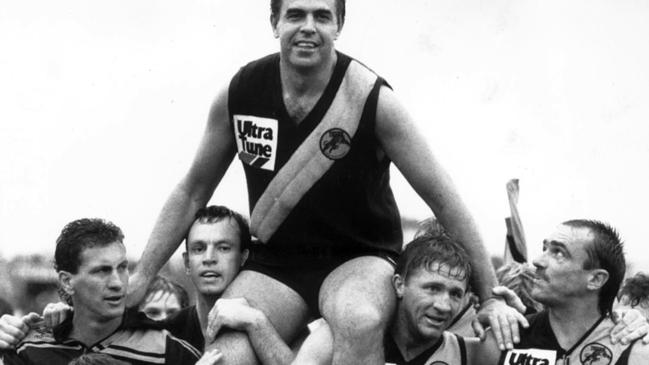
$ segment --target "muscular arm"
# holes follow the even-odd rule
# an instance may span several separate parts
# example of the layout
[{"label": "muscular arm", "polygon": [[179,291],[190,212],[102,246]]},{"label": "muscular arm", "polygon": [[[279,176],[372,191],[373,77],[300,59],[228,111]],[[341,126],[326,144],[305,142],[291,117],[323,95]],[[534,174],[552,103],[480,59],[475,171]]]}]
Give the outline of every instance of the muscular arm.
[{"label": "muscular arm", "polygon": [[383,86],[380,91],[377,112],[376,134],[384,150],[410,184],[431,209],[444,227],[460,241],[470,256],[474,274],[472,278],[472,286],[482,301],[491,296],[491,289],[498,283],[480,234],[472,217],[462,201],[450,177],[435,158],[422,134],[418,131],[411,118],[390,89]]},{"label": "muscular arm", "polygon": [[[417,129],[407,112],[388,87],[382,87],[379,96],[376,121],[376,134],[384,150],[411,185],[427,204],[444,227],[451,234],[461,243],[468,253],[473,270],[472,286],[483,303],[480,312],[485,315],[477,317],[484,323],[489,322],[501,347],[513,348],[512,343],[518,342],[518,322],[524,326],[528,323],[522,315],[498,300],[485,301],[491,296],[491,291],[497,282],[495,274],[476,224],[461,199],[451,179],[434,156],[422,134]],[[478,336],[483,337],[484,331],[481,325],[477,324],[473,326]]]},{"label": "muscular arm", "polygon": [[180,244],[188,228],[191,224],[196,211],[206,205],[231,162],[235,153],[235,146],[229,121],[228,104],[228,91],[225,87],[219,94],[211,107],[206,128],[195,157],[187,173],[173,190],[165,204],[159,216],[134,274],[130,289],[129,304],[138,303],[144,293],[147,285]]},{"label": "muscular arm", "polygon": [[239,331],[245,332],[257,356],[262,364],[267,365],[286,365],[290,364],[294,357],[292,350],[282,339],[271,322],[262,311],[251,306],[245,298],[218,299],[209,314],[209,320],[206,339],[206,344],[211,343],[215,335],[224,327]]}]

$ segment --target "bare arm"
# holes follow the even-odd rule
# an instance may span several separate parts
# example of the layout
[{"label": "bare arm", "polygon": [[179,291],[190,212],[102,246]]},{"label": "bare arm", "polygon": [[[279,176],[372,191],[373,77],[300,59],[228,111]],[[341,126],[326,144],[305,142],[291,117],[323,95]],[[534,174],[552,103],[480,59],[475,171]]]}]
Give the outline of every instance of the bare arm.
[{"label": "bare arm", "polygon": [[273,325],[262,311],[251,306],[245,298],[235,298],[231,299],[218,299],[209,314],[209,320],[206,339],[206,343],[210,343],[223,326],[232,329],[245,332],[257,356],[263,365],[286,365],[290,364],[294,356],[292,350],[283,340],[279,335]]},{"label": "bare arm", "polygon": [[224,88],[219,94],[211,107],[206,128],[193,162],[186,174],[174,189],[165,204],[157,220],[132,279],[129,289],[129,304],[133,305],[138,302],[144,294],[148,284],[180,244],[193,220],[195,212],[206,205],[231,162],[235,153],[235,146],[229,121],[228,102],[228,89]]},{"label": "bare arm", "polygon": [[496,285],[497,281],[481,236],[473,219],[459,195],[450,177],[435,158],[422,134],[418,131],[410,116],[389,88],[383,87],[380,92],[377,113],[377,121],[376,132],[384,150],[410,184],[431,209],[444,227],[460,241],[470,256],[472,268],[474,272],[472,286],[482,301],[491,296],[491,289]]},{"label": "bare arm", "polygon": [[[473,271],[472,286],[483,303],[481,311],[489,311],[488,320],[494,330],[498,343],[509,348],[513,347],[512,342],[518,342],[518,323],[527,326],[525,318],[502,301],[493,299],[485,302],[491,295],[491,291],[497,282],[495,274],[476,224],[461,199],[451,179],[434,156],[423,136],[417,129],[407,112],[389,88],[382,86],[379,96],[376,121],[376,134],[385,152],[399,169],[410,184],[431,209],[437,218],[449,233],[459,240],[469,255]],[[485,337],[480,326],[478,336]]]}]

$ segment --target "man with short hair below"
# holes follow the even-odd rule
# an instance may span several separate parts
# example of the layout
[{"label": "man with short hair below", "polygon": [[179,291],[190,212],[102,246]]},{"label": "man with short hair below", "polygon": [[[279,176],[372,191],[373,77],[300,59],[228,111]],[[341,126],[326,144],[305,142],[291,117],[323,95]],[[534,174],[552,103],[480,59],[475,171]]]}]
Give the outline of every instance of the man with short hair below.
[{"label": "man with short hair below", "polygon": [[[242,68],[219,94],[212,106],[204,135],[193,163],[164,206],[133,278],[137,284],[132,300],[136,301],[146,286],[179,245],[193,218],[193,212],[207,203],[235,156],[242,161],[246,175],[251,215],[251,233],[258,240],[244,269],[224,294],[225,298],[245,298],[264,312],[285,341],[291,342],[311,317],[322,315],[331,325],[334,335],[334,364],[381,364],[382,360],[381,340],[395,303],[390,280],[394,270],[392,262],[401,249],[402,241],[399,213],[389,183],[389,170],[392,160],[444,226],[462,242],[472,259],[476,292],[484,302],[482,308],[495,319],[493,326],[502,329],[501,343],[510,345],[525,317],[498,300],[488,300],[496,280],[477,227],[450,179],[436,159],[406,111],[385,81],[359,62],[337,51],[333,45],[344,26],[345,0],[271,0],[271,27],[280,45],[280,52],[250,63]],[[240,332],[220,332],[213,346],[223,351],[224,363],[254,364],[257,360],[246,335]],[[217,322],[207,331],[210,336],[222,325]]]},{"label": "man with short hair below", "polygon": [[521,340],[516,349],[502,354],[502,364],[556,364],[565,365],[585,364],[592,365],[604,365],[647,364],[649,357],[649,347],[641,344],[612,343],[610,331],[614,324],[611,318],[612,305],[621,283],[626,269],[622,243],[615,229],[604,223],[592,220],[569,220],[560,225],[543,243],[543,254],[533,261],[536,271],[530,293],[533,299],[543,304],[546,309],[528,317],[531,327],[521,332]]},{"label": "man with short hair below", "polygon": [[133,365],[166,364],[194,364],[201,357],[197,350],[186,342],[178,339],[136,310],[125,311],[126,295],[128,283],[128,272],[124,236],[120,228],[109,222],[99,219],[79,219],[66,225],[57,240],[55,255],[55,267],[57,271],[61,290],[74,306],[74,313],[54,329],[33,328],[14,350],[3,352],[5,364],[39,364],[64,365],[83,354],[93,352],[106,354],[116,359],[125,361]]},{"label": "man with short hair below", "polygon": [[[482,343],[476,338],[464,338],[447,330],[462,307],[468,286],[468,279],[471,274],[471,267],[465,250],[454,240],[445,235],[420,235],[407,244],[398,262],[392,282],[397,298],[396,310],[383,341],[385,354],[385,360],[388,364],[409,365],[424,364],[471,365],[495,364],[498,360],[500,352],[492,334],[488,336],[486,342]],[[295,360],[294,364],[329,365],[332,359],[331,334],[329,327],[323,322],[305,342]]]}]

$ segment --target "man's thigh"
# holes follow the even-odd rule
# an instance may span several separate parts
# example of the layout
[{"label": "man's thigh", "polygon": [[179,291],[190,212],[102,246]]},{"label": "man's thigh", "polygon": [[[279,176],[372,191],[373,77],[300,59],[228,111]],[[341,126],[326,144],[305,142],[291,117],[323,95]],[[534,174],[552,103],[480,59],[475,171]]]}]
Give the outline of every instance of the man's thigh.
[{"label": "man's thigh", "polygon": [[393,313],[396,301],[393,287],[391,281],[394,271],[393,265],[385,259],[377,256],[363,256],[348,261],[338,267],[327,276],[320,290],[320,310],[335,332],[338,325],[347,323],[353,326],[364,325],[355,321],[365,319],[371,319],[368,324],[378,324],[382,326],[386,325]]},{"label": "man's thigh", "polygon": [[261,310],[268,318],[274,326],[281,337],[288,342],[292,341],[298,332],[303,329],[307,322],[308,316],[307,306],[303,299],[293,290],[279,281],[261,273],[255,271],[243,270],[227,288],[222,297],[225,298],[237,298],[242,297],[246,298],[251,305]]}]

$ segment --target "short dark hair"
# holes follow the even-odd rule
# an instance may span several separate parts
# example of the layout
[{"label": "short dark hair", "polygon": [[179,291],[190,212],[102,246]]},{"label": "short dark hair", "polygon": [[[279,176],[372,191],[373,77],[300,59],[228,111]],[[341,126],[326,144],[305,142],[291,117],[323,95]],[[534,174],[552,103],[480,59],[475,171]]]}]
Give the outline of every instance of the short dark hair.
[{"label": "short dark hair", "polygon": [[175,282],[164,277],[158,274],[148,287],[146,292],[143,298],[142,304],[148,299],[150,295],[160,291],[164,293],[168,293],[176,296],[181,307],[182,308],[189,306],[189,296],[186,290],[180,285]]},{"label": "short dark hair", "polygon": [[90,353],[79,356],[78,358],[74,359],[67,364],[69,365],[128,365],[128,363],[114,358],[106,354],[100,353]]},{"label": "short dark hair", "polygon": [[626,270],[626,266],[623,248],[623,243],[617,231],[611,225],[597,220],[576,219],[564,222],[563,225],[575,228],[584,228],[589,230],[594,236],[591,244],[586,246],[586,251],[588,255],[588,259],[584,262],[583,268],[587,270],[599,268],[606,270],[609,274],[609,278],[600,291],[598,304],[600,312],[604,315],[609,314],[612,310],[613,303],[621,284]]},{"label": "short dark hair", "polygon": [[[240,246],[241,251],[249,248],[251,244],[251,239],[249,225],[246,219],[240,214],[224,206],[212,205],[200,209],[196,212],[194,222],[205,224],[216,223],[228,218],[234,220],[237,224],[239,228]],[[187,241],[189,234],[189,229],[185,238],[185,245],[187,249]]]},{"label": "short dark hair", "polygon": [[[448,235],[444,234],[424,234],[415,238],[406,245],[397,262],[395,273],[401,275],[406,282],[409,276],[415,271],[419,269],[431,270],[434,264],[443,264],[449,266],[449,274],[457,279],[466,281],[468,291],[469,281],[472,271],[468,255],[462,246]],[[462,271],[453,275],[451,269],[457,268]]]},{"label": "short dark hair", "polygon": [[[339,29],[343,26],[345,18],[346,9],[345,8],[345,0],[335,0],[336,12],[338,23],[338,27]],[[282,3],[283,0],[271,0],[270,5],[271,14],[271,18],[273,21],[273,25],[274,27],[279,19]]]},{"label": "short dark hair", "polygon": [[124,235],[121,229],[111,222],[98,218],[83,218],[68,223],[63,229],[56,241],[55,260],[54,264],[56,271],[66,271],[76,275],[81,264],[81,254],[83,250],[98,246],[105,246],[115,242],[123,243]]},{"label": "short dark hair", "polygon": [[642,272],[637,272],[633,277],[627,278],[624,282],[624,284],[620,290],[618,296],[621,299],[623,295],[628,297],[631,307],[635,307],[641,303],[649,300],[649,275]]}]

